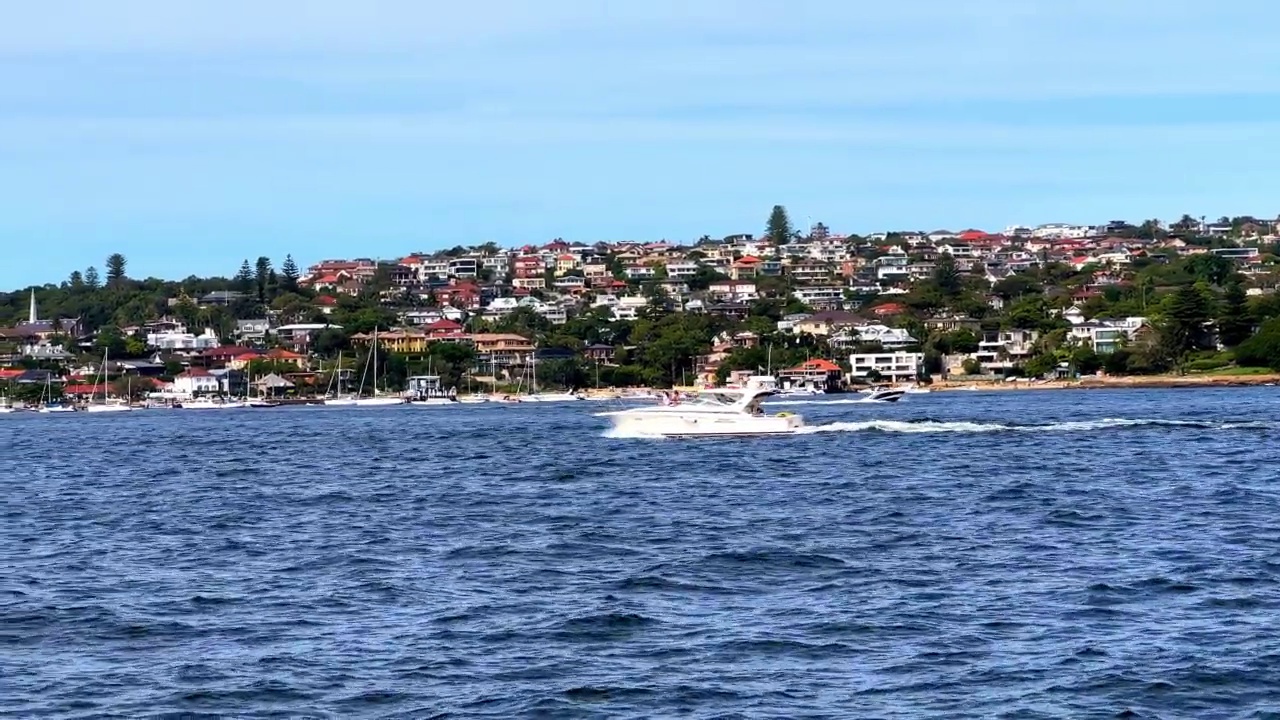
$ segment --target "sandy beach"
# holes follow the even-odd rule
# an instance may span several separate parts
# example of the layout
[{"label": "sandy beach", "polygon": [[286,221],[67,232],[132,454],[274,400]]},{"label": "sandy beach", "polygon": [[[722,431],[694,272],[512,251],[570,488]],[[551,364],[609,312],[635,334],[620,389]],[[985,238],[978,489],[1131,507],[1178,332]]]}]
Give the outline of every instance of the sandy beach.
[{"label": "sandy beach", "polygon": [[1217,387],[1274,385],[1280,382],[1280,372],[1255,375],[1215,375],[1209,374],[1138,376],[1109,376],[1089,377],[1076,380],[1030,381],[936,381],[928,388],[939,391],[962,391],[976,386],[979,390],[998,391],[1064,389],[1143,388]]}]

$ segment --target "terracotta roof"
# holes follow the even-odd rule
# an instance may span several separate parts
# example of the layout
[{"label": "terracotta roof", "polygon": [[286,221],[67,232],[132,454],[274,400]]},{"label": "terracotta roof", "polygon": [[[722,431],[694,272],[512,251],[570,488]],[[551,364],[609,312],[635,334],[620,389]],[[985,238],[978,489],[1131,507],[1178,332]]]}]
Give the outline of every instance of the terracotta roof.
[{"label": "terracotta roof", "polygon": [[304,359],[304,356],[288,350],[280,348],[274,348],[266,353],[266,358],[281,360],[289,360]]},{"label": "terracotta roof", "polygon": [[240,346],[223,346],[225,347],[212,348],[205,350],[201,355],[205,357],[226,357],[233,358],[248,353],[256,352],[251,348]]},{"label": "terracotta roof", "polygon": [[460,324],[447,319],[440,319],[425,326],[425,330],[436,331],[451,331],[460,330],[464,327]]},{"label": "terracotta roof", "polygon": [[824,371],[826,372],[839,371],[842,369],[836,364],[824,359],[812,359],[792,369],[792,371]]},{"label": "terracotta roof", "polygon": [[101,393],[105,393],[110,387],[106,384],[73,384],[64,386],[64,393],[71,395],[85,395]]}]

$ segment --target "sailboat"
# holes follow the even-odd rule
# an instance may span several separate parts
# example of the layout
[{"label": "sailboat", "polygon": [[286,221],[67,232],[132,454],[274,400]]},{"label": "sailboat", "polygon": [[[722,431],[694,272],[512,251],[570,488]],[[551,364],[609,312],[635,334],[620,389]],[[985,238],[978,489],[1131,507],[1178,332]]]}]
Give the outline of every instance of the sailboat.
[{"label": "sailboat", "polygon": [[342,358],[342,351],[339,352],[334,371],[330,378],[323,404],[327,406],[353,406],[357,404],[358,395],[351,393],[341,394]]},{"label": "sailboat", "polygon": [[[127,399],[110,397],[109,390],[104,390],[102,402],[98,402],[92,396],[85,410],[91,413],[122,412],[131,411],[132,407],[128,403]],[[107,379],[107,367],[109,350],[104,349],[104,357],[102,365],[94,379],[95,394],[99,379],[106,385]]]},{"label": "sailboat", "polygon": [[[72,412],[76,410],[73,405],[65,405],[60,402],[54,402],[52,399],[52,374],[46,375],[46,387],[41,396],[41,404],[36,412],[44,414]],[[44,400],[47,396],[48,400]]]},{"label": "sailboat", "polygon": [[374,329],[372,342],[372,351],[366,369],[366,373],[372,368],[372,376],[374,390],[371,397],[358,397],[354,404],[363,407],[371,407],[397,405],[404,404],[404,398],[396,395],[391,395],[384,392],[379,392],[377,388],[377,350],[378,346],[377,329]]},{"label": "sailboat", "polygon": [[537,388],[536,369],[536,347],[530,361],[530,393],[519,398],[521,402],[560,402],[577,401],[585,398],[573,392],[551,393],[539,392]]}]

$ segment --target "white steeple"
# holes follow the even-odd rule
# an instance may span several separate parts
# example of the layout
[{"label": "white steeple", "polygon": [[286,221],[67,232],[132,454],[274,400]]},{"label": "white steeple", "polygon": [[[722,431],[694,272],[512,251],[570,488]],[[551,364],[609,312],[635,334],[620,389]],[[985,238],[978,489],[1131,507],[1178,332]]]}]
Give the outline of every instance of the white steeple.
[{"label": "white steeple", "polygon": [[32,289],[30,297],[29,320],[27,321],[31,324],[36,324],[38,321],[38,316],[36,298],[34,289]]}]

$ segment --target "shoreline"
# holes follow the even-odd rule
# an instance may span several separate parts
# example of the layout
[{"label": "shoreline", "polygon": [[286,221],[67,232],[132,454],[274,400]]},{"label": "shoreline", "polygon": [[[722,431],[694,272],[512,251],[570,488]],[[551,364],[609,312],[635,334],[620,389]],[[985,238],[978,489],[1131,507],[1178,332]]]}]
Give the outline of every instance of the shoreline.
[{"label": "shoreline", "polygon": [[971,381],[967,382],[951,381],[935,382],[927,387],[931,390],[948,392],[963,391],[971,387],[984,391],[1073,390],[1132,388],[1155,389],[1225,387],[1252,387],[1280,384],[1280,372],[1255,375],[1182,375],[1093,377],[1076,380],[1060,380],[1037,382],[1007,382],[1000,380]]}]

